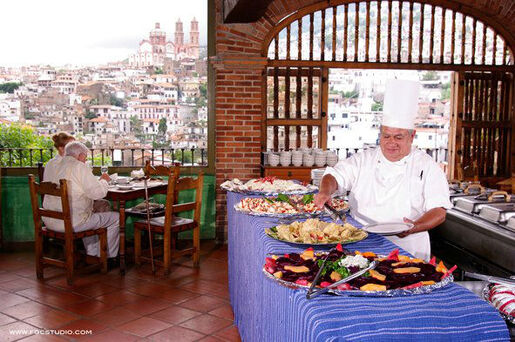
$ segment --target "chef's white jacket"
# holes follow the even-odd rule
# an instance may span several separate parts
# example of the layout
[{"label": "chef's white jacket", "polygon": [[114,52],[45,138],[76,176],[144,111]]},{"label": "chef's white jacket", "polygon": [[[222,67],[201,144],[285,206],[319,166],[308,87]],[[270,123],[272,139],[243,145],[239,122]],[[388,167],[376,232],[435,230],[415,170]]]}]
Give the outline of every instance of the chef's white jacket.
[{"label": "chef's white jacket", "polygon": [[[359,153],[339,162],[333,167],[328,167],[323,175],[330,174],[335,178],[338,184],[338,190],[342,195],[349,191],[349,204],[351,208],[351,215],[362,224],[393,222],[402,222],[404,217],[414,221],[431,209],[441,207],[447,209],[451,207],[448,184],[444,173],[428,154],[413,147],[410,154],[399,161],[395,162],[387,161],[379,147]],[[386,237],[416,257],[426,260],[430,259],[430,245],[428,231],[412,234],[404,238],[393,236]]]},{"label": "chef's white jacket", "polygon": [[[93,212],[93,204],[94,200],[101,199],[105,197],[108,191],[108,183],[104,180],[99,180],[98,177],[94,176],[89,166],[70,156],[64,156],[57,164],[53,174],[45,170],[44,180],[59,184],[59,179],[66,179],[67,182],[71,213],[73,227],[83,224],[88,220]],[[60,211],[62,210],[60,198],[55,196],[45,196],[43,207],[46,209]],[[45,224],[49,229],[57,231],[64,232],[64,225],[62,220],[60,220],[44,217],[43,220]]]}]

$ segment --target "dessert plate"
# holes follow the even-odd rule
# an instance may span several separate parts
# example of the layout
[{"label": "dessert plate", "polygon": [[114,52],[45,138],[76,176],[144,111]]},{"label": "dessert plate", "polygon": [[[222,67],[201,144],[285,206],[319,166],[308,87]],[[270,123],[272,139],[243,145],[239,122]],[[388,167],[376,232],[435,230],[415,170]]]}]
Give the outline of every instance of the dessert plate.
[{"label": "dessert plate", "polygon": [[118,189],[123,190],[129,190],[133,189],[134,186],[130,184],[125,185],[119,184],[117,186]]},{"label": "dessert plate", "polygon": [[386,223],[377,223],[365,225],[362,229],[370,233],[373,233],[385,236],[395,235],[406,231],[411,229],[414,225],[412,223],[396,222],[388,222]]}]

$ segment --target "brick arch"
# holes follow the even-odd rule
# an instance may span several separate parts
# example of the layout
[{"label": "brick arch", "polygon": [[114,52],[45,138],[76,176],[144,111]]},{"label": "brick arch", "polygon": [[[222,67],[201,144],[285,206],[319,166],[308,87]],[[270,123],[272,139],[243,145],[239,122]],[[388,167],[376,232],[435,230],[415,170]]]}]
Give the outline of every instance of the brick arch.
[{"label": "brick arch", "polygon": [[[226,195],[218,186],[226,179],[238,178],[244,180],[260,176],[262,120],[262,98],[264,82],[263,74],[268,60],[262,52],[268,34],[285,18],[300,9],[319,4],[331,6],[342,1],[326,0],[272,0],[263,17],[254,23],[244,24],[223,24],[223,0],[215,0],[215,33],[216,55],[210,58],[216,73],[214,94],[215,102],[215,158],[217,193],[216,199],[217,223],[217,238],[222,240],[226,225]],[[511,47],[515,47],[515,2],[511,0],[476,0],[470,5],[471,0],[424,0],[429,4],[454,9],[482,21],[495,28],[507,41]],[[236,227],[242,229],[250,227]]]}]

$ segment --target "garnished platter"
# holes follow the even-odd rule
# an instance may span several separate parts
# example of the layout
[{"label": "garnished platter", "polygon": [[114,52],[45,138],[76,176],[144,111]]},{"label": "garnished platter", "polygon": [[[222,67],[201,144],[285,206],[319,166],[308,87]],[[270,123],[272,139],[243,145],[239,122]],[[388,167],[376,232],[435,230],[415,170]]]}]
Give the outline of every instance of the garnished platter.
[{"label": "garnished platter", "polygon": [[515,325],[515,287],[505,285],[489,283],[485,287],[482,292],[483,298],[498,310],[501,316],[507,321]]},{"label": "garnished platter", "polygon": [[337,244],[347,244],[363,240],[368,237],[368,233],[347,223],[342,225],[332,222],[326,222],[313,218],[302,222],[296,221],[289,224],[282,224],[269,228],[265,229],[265,233],[270,237],[274,239],[292,244],[299,245],[333,246]]},{"label": "garnished platter", "polygon": [[293,180],[284,180],[273,177],[261,177],[263,178],[252,179],[246,182],[243,182],[238,179],[228,180],[221,184],[221,188],[224,190],[234,192],[252,195],[276,195],[280,194],[293,195],[299,195],[313,193],[318,191],[318,187],[314,185],[303,183]]},{"label": "garnished platter", "polygon": [[[317,288],[329,287],[334,283],[363,269],[367,268],[373,261],[377,261],[377,266],[373,269],[358,277],[327,292],[338,295],[385,297],[414,295],[428,293],[444,287],[453,281],[452,273],[456,267],[448,270],[443,263],[436,264],[434,258],[428,263],[422,260],[400,255],[398,249],[394,250],[387,256],[381,256],[371,252],[362,253],[358,252],[352,253],[338,245],[337,247],[328,252],[315,253],[311,247],[300,254],[294,253],[286,254],[281,256],[275,255],[266,258],[263,272],[270,279],[283,286],[295,289],[308,290],[322,264],[324,266],[320,278],[316,285]],[[327,256],[327,262],[323,262]]]},{"label": "garnished platter", "polygon": [[[235,206],[235,210],[242,212],[249,215],[284,218],[286,217],[293,218],[313,217],[322,215],[324,212],[315,207],[313,194],[297,195],[292,195],[280,194],[273,197],[249,197],[241,199]],[[333,198],[330,203],[335,209],[341,212],[345,212],[349,210],[348,204],[345,200],[338,198]]]}]

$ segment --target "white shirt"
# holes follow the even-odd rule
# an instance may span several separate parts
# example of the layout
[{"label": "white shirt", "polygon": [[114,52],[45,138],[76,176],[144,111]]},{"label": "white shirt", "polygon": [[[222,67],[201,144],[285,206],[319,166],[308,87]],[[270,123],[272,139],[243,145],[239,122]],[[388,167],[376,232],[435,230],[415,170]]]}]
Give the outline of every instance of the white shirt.
[{"label": "white shirt", "polygon": [[[332,168],[328,167],[325,173],[334,176],[338,184],[340,194],[350,190],[349,201],[352,216],[363,224],[382,222],[402,222],[404,217],[414,221],[431,209],[440,207],[451,208],[448,185],[445,174],[428,154],[413,147],[410,154],[399,161],[395,162],[388,161],[382,153],[380,147],[355,154],[345,160],[341,161]],[[420,232],[401,238],[394,236],[387,238],[415,256],[427,260],[430,256],[430,249],[429,236],[427,232]]]},{"label": "white shirt", "polygon": [[59,167],[59,165],[63,158],[61,155],[57,154],[57,155],[48,161],[45,166],[43,177],[43,181],[50,181],[56,183],[53,179],[55,179],[55,175]]},{"label": "white shirt", "polygon": [[[46,180],[58,184],[60,179],[66,179],[67,181],[70,206],[73,227],[85,223],[90,217],[93,211],[93,204],[94,200],[101,199],[105,197],[108,191],[108,183],[104,180],[100,180],[95,176],[87,165],[70,156],[64,156],[58,164],[58,167],[53,175],[49,174]],[[46,209],[61,211],[62,209],[60,198],[53,196],[45,196],[43,207]],[[49,229],[57,231],[64,231],[63,221],[45,217],[43,220],[45,224]],[[47,177],[47,170],[45,170],[44,178]]]}]

